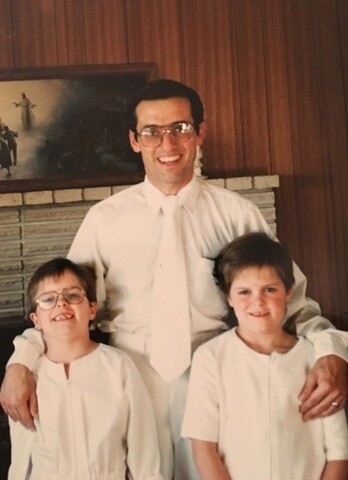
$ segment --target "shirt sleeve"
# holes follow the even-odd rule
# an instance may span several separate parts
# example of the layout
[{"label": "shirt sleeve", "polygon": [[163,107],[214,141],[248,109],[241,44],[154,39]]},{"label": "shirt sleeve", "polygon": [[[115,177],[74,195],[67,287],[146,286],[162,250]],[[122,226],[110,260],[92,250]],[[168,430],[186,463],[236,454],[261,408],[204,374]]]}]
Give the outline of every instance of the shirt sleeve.
[{"label": "shirt sleeve", "polygon": [[181,434],[184,437],[214,442],[218,442],[220,426],[220,417],[218,393],[216,374],[217,370],[215,358],[211,351],[204,345],[197,349],[193,357],[184,417]]},{"label": "shirt sleeve", "polygon": [[344,411],[342,410],[335,414],[322,419],[324,430],[324,438],[326,455],[327,461],[342,460],[348,460],[348,429],[346,416]]},{"label": "shirt sleeve", "polygon": [[338,330],[333,326],[329,320],[322,316],[319,305],[315,301],[305,296],[307,283],[306,277],[294,263],[294,273],[296,282],[293,296],[288,305],[286,327],[300,335],[305,336],[314,346],[316,359],[333,354],[342,358],[348,362],[348,332]]},{"label": "shirt sleeve", "polygon": [[126,368],[126,390],[129,400],[130,408],[127,438],[127,465],[134,480],[164,480],[160,472],[160,457],[155,418],[150,398],[139,372],[129,357]]},{"label": "shirt sleeve", "polygon": [[30,480],[31,464],[31,451],[34,441],[36,433],[25,428],[18,422],[14,422],[9,418],[11,445],[11,463],[8,474],[8,480]]},{"label": "shirt sleeve", "polygon": [[21,364],[25,366],[32,372],[38,360],[43,354],[45,350],[45,344],[42,335],[40,331],[34,328],[27,329],[20,335],[15,338],[13,343],[14,343],[15,350],[8,362],[7,366],[17,363]]}]

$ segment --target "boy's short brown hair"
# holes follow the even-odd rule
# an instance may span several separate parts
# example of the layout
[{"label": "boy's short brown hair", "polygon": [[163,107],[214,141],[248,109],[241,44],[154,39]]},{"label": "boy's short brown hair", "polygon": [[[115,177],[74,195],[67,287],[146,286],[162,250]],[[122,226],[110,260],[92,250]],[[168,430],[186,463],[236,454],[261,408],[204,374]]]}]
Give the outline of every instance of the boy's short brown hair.
[{"label": "boy's short brown hair", "polygon": [[273,240],[265,233],[255,232],[238,237],[223,248],[215,262],[214,275],[221,290],[227,295],[229,294],[231,285],[237,273],[243,269],[254,266],[259,267],[267,266],[273,268],[284,285],[287,292],[289,292],[295,282],[292,259],[285,248],[280,243]]},{"label": "boy's short brown hair", "polygon": [[96,276],[94,270],[90,267],[86,265],[78,264],[68,259],[61,257],[57,257],[43,264],[35,271],[30,280],[27,288],[26,303],[27,318],[29,314],[35,312],[37,307],[36,302],[36,295],[40,282],[50,277],[60,277],[67,271],[68,271],[75,275],[86,292],[86,296],[89,302],[97,302],[96,287]]}]

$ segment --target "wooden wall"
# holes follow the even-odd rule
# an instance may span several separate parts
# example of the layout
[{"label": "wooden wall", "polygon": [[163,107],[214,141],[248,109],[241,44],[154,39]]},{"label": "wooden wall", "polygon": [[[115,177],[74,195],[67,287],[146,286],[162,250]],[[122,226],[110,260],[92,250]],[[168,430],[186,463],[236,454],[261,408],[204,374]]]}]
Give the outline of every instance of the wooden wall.
[{"label": "wooden wall", "polygon": [[348,230],[347,207],[348,155],[347,148],[348,56],[348,2],[343,0],[41,0],[0,0],[0,68],[19,68],[89,64],[155,62],[160,76],[181,80],[198,89],[205,103],[210,134],[204,149],[205,172],[212,176],[224,174],[231,176],[241,175],[280,174],[281,186],[277,195],[279,237],[290,249],[294,258],[309,278],[309,295],[320,301],[324,312],[340,326],[348,330]]}]

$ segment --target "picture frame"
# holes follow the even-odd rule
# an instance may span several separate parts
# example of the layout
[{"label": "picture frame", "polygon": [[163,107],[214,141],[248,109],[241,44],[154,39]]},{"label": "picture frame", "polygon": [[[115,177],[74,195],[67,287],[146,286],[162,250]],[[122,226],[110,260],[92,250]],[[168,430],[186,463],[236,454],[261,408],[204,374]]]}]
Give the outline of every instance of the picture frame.
[{"label": "picture frame", "polygon": [[144,84],[156,78],[156,66],[151,63],[54,67],[9,70],[0,70],[0,193],[64,189],[130,184],[140,182],[145,177],[140,154],[134,153],[129,144],[127,123],[125,118],[126,104],[131,95]]}]

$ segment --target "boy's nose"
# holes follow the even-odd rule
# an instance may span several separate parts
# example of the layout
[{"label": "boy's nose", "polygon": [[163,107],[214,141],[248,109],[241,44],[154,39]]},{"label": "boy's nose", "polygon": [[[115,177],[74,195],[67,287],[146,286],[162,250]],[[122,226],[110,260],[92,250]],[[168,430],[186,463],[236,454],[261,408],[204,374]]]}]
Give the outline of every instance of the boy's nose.
[{"label": "boy's nose", "polygon": [[59,293],[58,295],[57,302],[57,306],[61,305],[65,305],[67,302],[63,294],[64,293]]},{"label": "boy's nose", "polygon": [[255,292],[253,296],[253,302],[258,303],[262,303],[263,301],[263,296],[262,292]]}]

